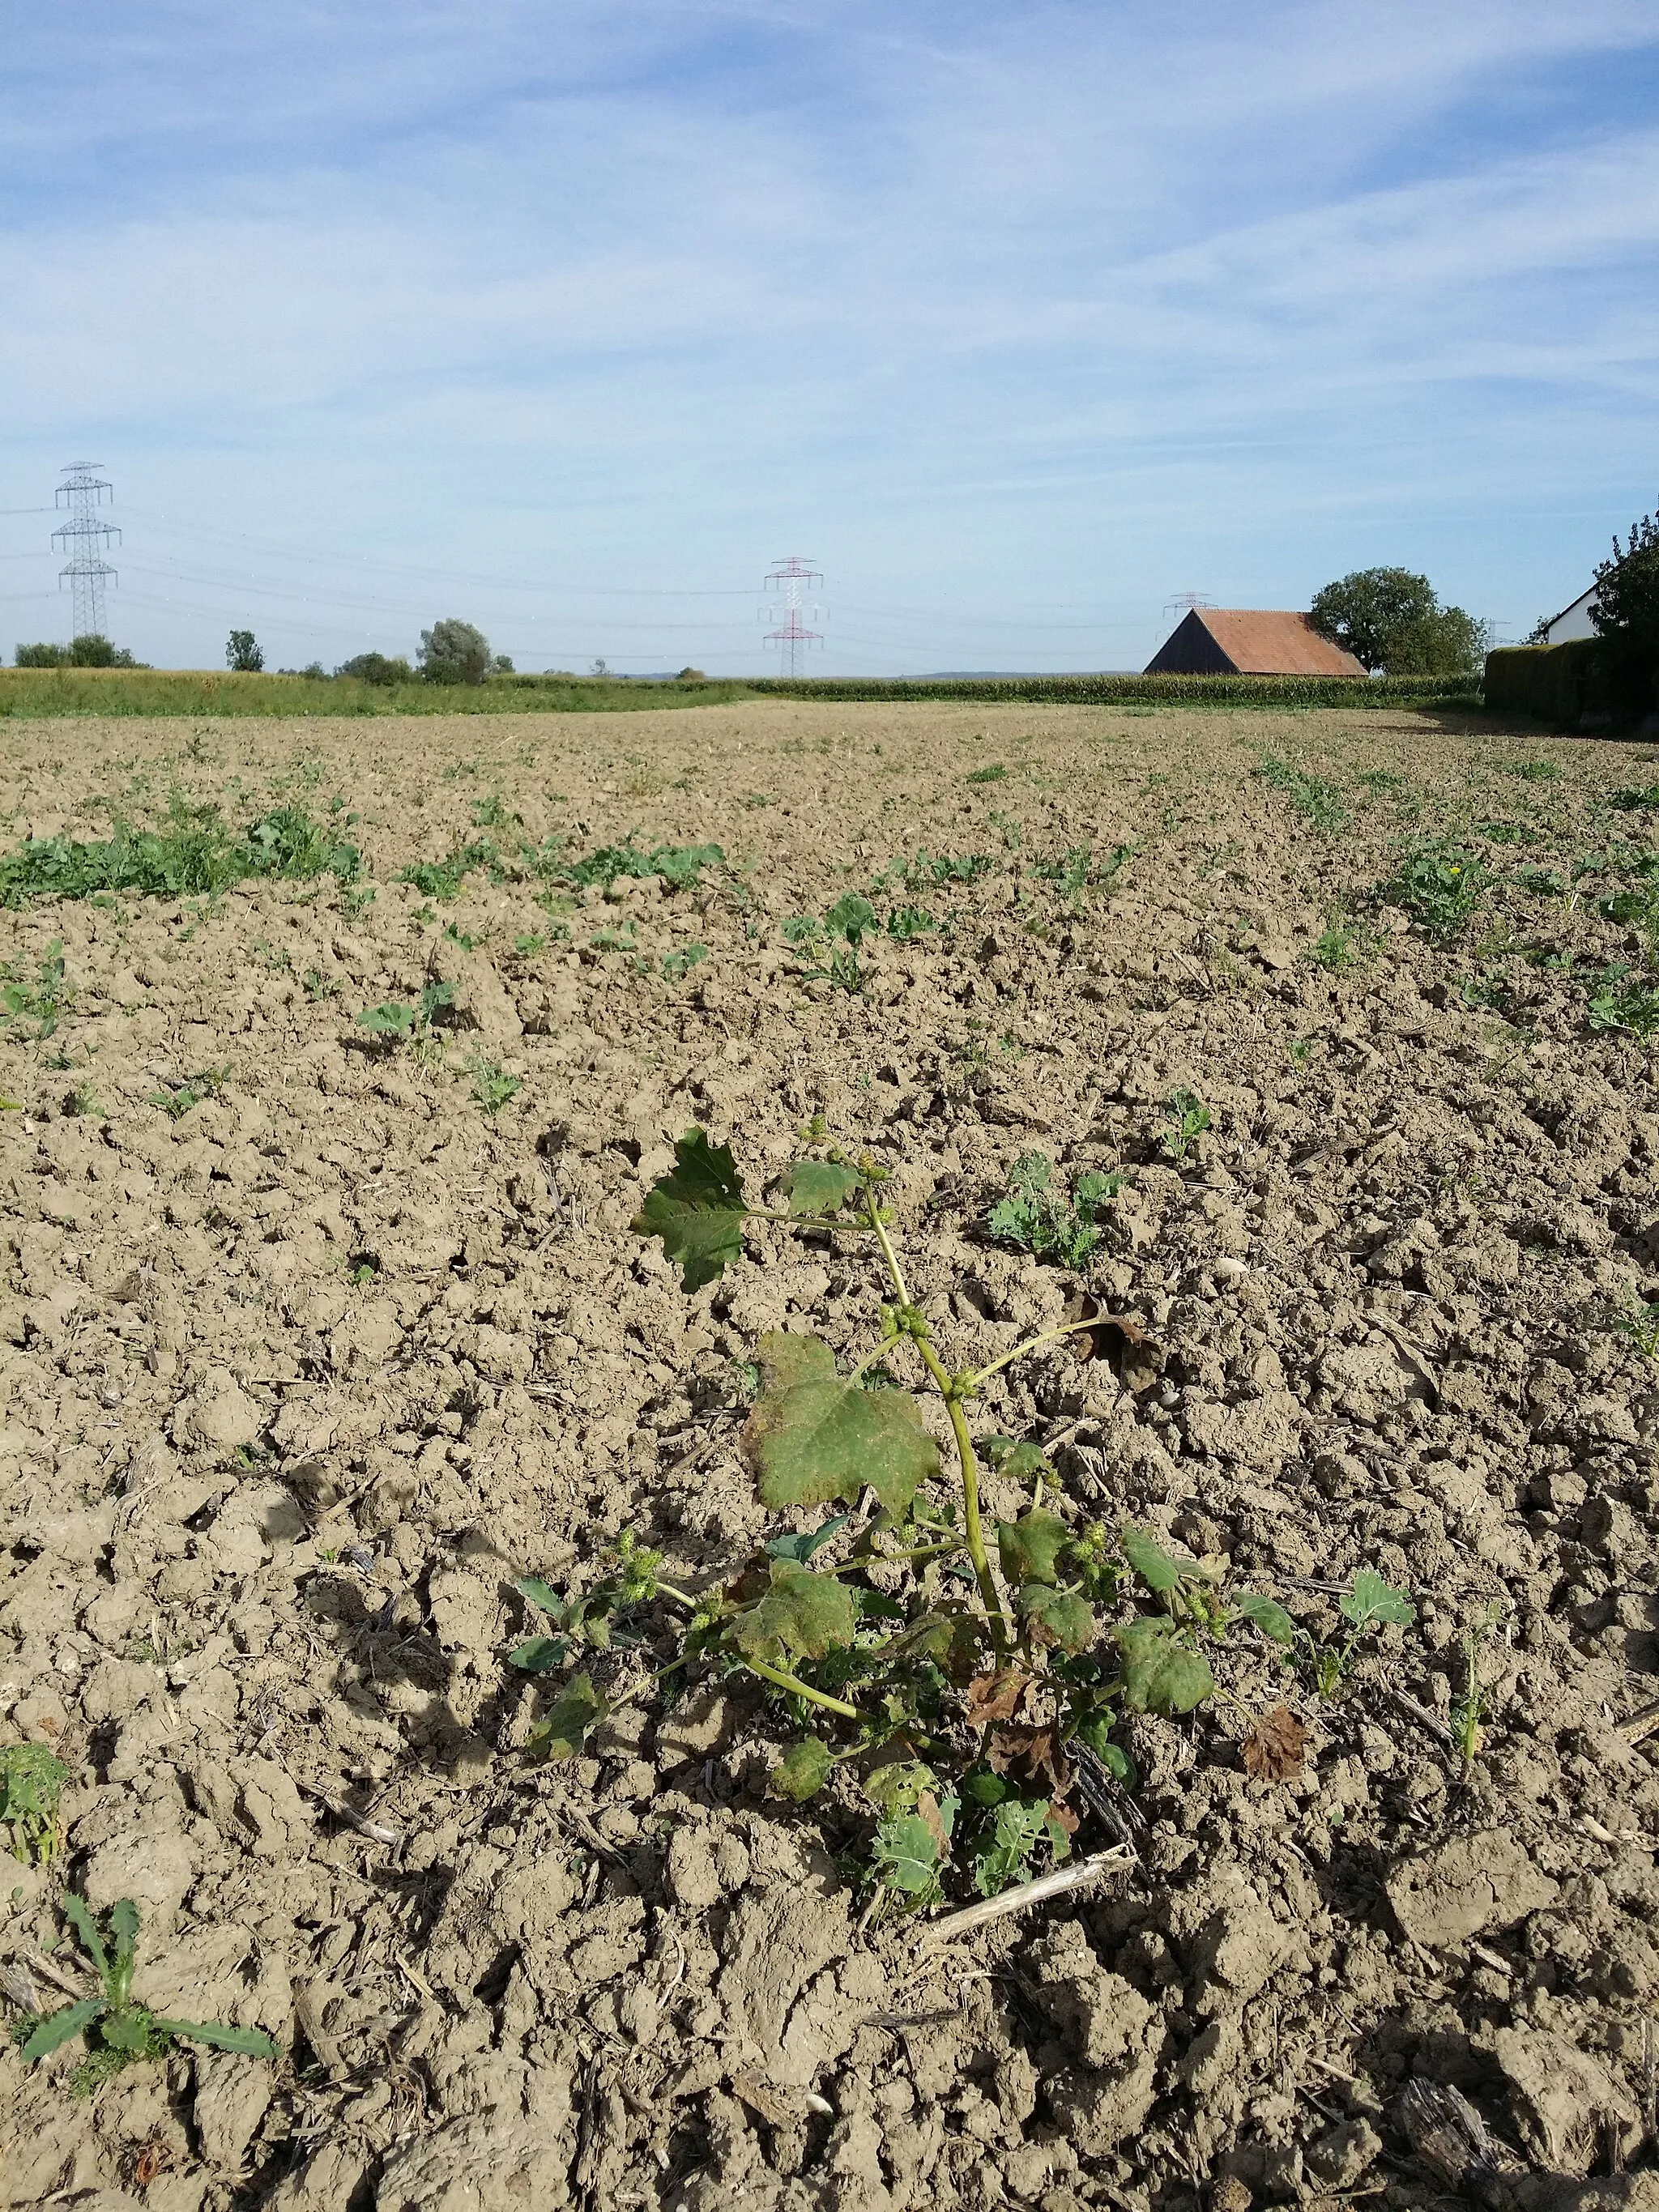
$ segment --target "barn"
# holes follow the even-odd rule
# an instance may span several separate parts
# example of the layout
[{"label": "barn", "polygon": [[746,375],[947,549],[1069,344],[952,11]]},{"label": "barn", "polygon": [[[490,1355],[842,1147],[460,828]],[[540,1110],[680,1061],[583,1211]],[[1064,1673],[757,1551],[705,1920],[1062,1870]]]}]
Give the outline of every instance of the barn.
[{"label": "barn", "polygon": [[1365,678],[1364,665],[1314,629],[1307,614],[1290,611],[1195,608],[1188,613],[1147,666],[1146,672],[1202,675],[1257,674]]}]

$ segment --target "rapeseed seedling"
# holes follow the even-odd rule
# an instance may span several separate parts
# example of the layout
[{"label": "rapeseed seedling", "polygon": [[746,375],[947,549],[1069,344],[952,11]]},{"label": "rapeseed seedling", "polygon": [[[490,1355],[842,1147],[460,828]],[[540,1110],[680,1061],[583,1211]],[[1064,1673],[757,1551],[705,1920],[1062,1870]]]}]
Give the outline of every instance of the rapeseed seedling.
[{"label": "rapeseed seedling", "polygon": [[0,975],[9,978],[0,988],[0,1023],[33,1024],[34,1042],[43,1042],[55,1033],[63,1014],[72,1006],[76,991],[66,984],[63,941],[54,940],[42,955],[33,982],[18,978],[14,969],[0,966]]},{"label": "rapeseed seedling", "polygon": [[85,842],[58,837],[32,840],[0,858],[0,907],[16,908],[40,897],[76,899],[125,892],[170,897],[217,894],[240,880],[260,878],[308,878],[331,874],[343,886],[355,884],[362,870],[360,851],[297,806],[281,806],[233,831],[215,804],[191,804],[175,795],[161,828],[137,830],[118,817],[108,840]]},{"label": "rapeseed seedling", "polygon": [[1183,1088],[1171,1091],[1166,1103],[1171,1118],[1158,1137],[1159,1147],[1170,1159],[1181,1160],[1188,1157],[1196,1139],[1213,1125],[1211,1112],[1196,1093]]},{"label": "rapeseed seedling", "polygon": [[1295,810],[1314,828],[1329,834],[1346,827],[1352,817],[1338,787],[1273,756],[1264,756],[1255,771],[1258,777],[1286,797]]},{"label": "rapeseed seedling", "polygon": [[194,1073],[177,1086],[164,1088],[149,1095],[145,1103],[161,1108],[171,1119],[179,1120],[208,1097],[216,1095],[230,1076],[231,1069],[228,1064]]},{"label": "rapeseed seedling", "polygon": [[1098,1244],[1102,1232],[1097,1223],[1097,1210],[1119,1194],[1127,1179],[1123,1173],[1091,1170],[1076,1178],[1069,1194],[1054,1184],[1054,1164],[1045,1154],[1033,1152],[1020,1156],[1009,1170],[1007,1194],[993,1205],[987,1217],[986,1228],[997,1240],[1029,1251],[1039,1258],[1055,1258],[1069,1268],[1079,1268]]},{"label": "rapeseed seedling", "polygon": [[467,1067],[472,1079],[471,1094],[476,1103],[492,1118],[523,1088],[523,1079],[508,1074],[499,1062],[476,1054],[468,1060]]},{"label": "rapeseed seedling", "polygon": [[424,987],[414,1004],[393,1001],[362,1010],[356,1018],[357,1024],[373,1036],[394,1044],[423,1038],[430,1035],[434,1014],[453,1004],[457,994],[454,984],[435,981]]}]

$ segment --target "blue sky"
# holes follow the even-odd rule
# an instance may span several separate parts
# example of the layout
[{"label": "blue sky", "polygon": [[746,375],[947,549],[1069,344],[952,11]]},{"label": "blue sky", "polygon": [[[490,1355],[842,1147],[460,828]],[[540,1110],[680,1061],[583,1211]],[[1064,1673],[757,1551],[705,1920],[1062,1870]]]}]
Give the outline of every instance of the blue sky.
[{"label": "blue sky", "polygon": [[1650,0],[1300,0],[910,4],[483,0],[294,0],[281,9],[136,0],[116,14],[13,10],[0,88],[0,641],[69,633],[45,514],[64,463],[101,460],[124,534],[108,629],[158,665],[216,665],[229,626],[253,627],[273,667],[413,647],[437,616],[472,618],[522,666],[763,669],[763,578],[775,557],[799,552],[824,572],[823,672],[1139,666],[1166,631],[1171,595],[1196,590],[1225,605],[1300,606],[1330,577],[1378,561],[1407,564],[1509,636],[1577,596],[1612,534],[1659,502],[1659,22]]}]

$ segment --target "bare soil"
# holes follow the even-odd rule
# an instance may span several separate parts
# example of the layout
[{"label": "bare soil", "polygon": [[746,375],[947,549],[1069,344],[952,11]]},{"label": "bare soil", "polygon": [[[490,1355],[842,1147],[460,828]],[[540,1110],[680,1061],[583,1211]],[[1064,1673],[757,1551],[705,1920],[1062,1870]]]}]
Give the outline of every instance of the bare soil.
[{"label": "bare soil", "polygon": [[[138,1994],[163,2010],[267,2027],[292,2053],[283,2064],[188,2050],[70,2099],[71,2050],[33,2068],[0,2054],[0,2203],[116,2209],[825,2212],[1454,2203],[1460,2154],[1412,2117],[1455,2089],[1492,2131],[1482,2200],[1558,2212],[1653,2204],[1659,1796],[1645,1713],[1659,1692],[1659,1367],[1610,1316],[1659,1285],[1659,1127],[1650,1046],[1587,1024],[1583,985],[1525,951],[1638,963],[1635,940],[1583,897],[1502,890],[1449,943],[1361,900],[1413,835],[1468,830],[1495,866],[1563,869],[1651,823],[1608,795],[1659,776],[1650,755],[1390,712],[1289,714],[761,703],[661,714],[360,723],[12,723],[0,793],[10,842],[160,811],[171,787],[246,819],[281,793],[353,812],[377,896],[262,883],[208,900],[46,903],[0,917],[0,957],[27,979],[59,941],[73,1001],[48,1039],[0,1031],[7,1279],[0,1291],[0,1741],[49,1741],[72,1769],[56,1863],[10,1868],[0,1965],[84,1987],[55,1899],[136,1898],[146,1917]],[[665,1716],[649,1685],[668,1641],[594,1656],[613,1714],[574,1764],[526,1763],[539,1691],[502,1663],[529,1622],[514,1576],[580,1584],[628,1526],[698,1584],[732,1571],[766,1529],[736,1450],[757,1337],[786,1322],[867,1343],[882,1283],[863,1251],[751,1238],[751,1259],[691,1300],[628,1222],[692,1122],[764,1171],[815,1109],[890,1159],[914,1282],[953,1362],[984,1360],[1060,1309],[1079,1279],[990,1243],[982,1223],[1018,1155],[1133,1171],[1083,1280],[1153,1346],[1124,1379],[1060,1350],[1004,1375],[986,1423],[1050,1443],[1079,1516],[1135,1520],[1198,1555],[1219,1554],[1317,1631],[1355,1570],[1376,1566],[1418,1601],[1328,1702],[1242,1640],[1217,1660],[1234,1698],[1122,1732],[1142,1775],[1137,1855],[1094,1890],[940,1944],[857,1887],[871,1817],[853,1789],[798,1810],[766,1796],[779,1716],[738,1687],[699,1686]],[[609,843],[722,845],[698,889],[623,880],[550,922],[533,882],[473,874],[448,904],[392,878],[473,838]],[[861,994],[799,980],[781,926],[917,854],[991,856],[977,880],[890,890],[950,927],[875,951]],[[1469,1775],[1447,1743],[1467,1626],[1498,1600],[1485,1745]],[[456,987],[435,1048],[378,1048],[354,1017],[439,978]],[[1284,1782],[1246,1773],[1241,1714],[1285,1698],[1310,1730],[1306,1765]],[[1352,819],[1322,832],[1255,770],[1264,749],[1338,786]],[[1174,1089],[1201,1095],[1214,1125],[1181,1160],[1158,1146]],[[1107,882],[1068,896],[1037,864],[1135,848]],[[1334,970],[1315,953],[1341,899],[1358,915],[1355,964]],[[472,1096],[479,1054],[523,1083],[493,1120]],[[150,1101],[210,1069],[229,1071],[177,1119]]]}]

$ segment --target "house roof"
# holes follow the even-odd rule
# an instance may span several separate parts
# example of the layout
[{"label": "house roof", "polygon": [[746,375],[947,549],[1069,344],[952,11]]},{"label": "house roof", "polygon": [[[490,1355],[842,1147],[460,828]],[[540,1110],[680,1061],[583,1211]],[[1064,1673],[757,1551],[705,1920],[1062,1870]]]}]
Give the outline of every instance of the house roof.
[{"label": "house roof", "polygon": [[1314,629],[1308,615],[1293,611],[1196,609],[1197,617],[1239,673],[1364,677],[1366,672],[1361,662]]}]

